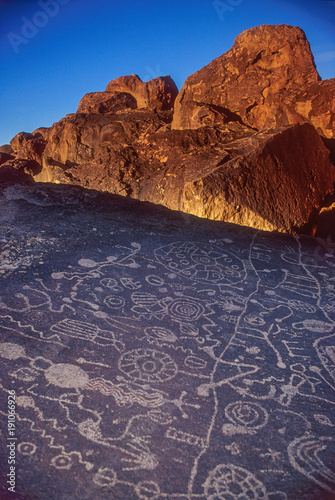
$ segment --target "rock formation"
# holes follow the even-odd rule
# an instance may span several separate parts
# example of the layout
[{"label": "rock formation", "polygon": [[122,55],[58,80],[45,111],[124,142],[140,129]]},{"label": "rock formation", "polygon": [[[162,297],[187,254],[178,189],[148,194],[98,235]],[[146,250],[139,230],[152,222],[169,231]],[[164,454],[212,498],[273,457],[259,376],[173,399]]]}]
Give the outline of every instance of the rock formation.
[{"label": "rock formation", "polygon": [[124,111],[137,108],[137,101],[131,94],[123,92],[98,92],[94,93],[90,93],[85,95],[80,102],[78,108],[77,113],[97,113],[101,114],[108,113],[116,113],[120,111]]},{"label": "rock formation", "polygon": [[288,232],[311,232],[324,201],[334,190],[335,171],[329,156],[334,147],[335,80],[320,81],[306,36],[300,28],[283,25],[254,27],[238,36],[232,49],[189,77],[179,93],[171,77],[160,77],[144,83],[137,75],[124,76],[111,81],[104,92],[86,94],[80,102],[77,112],[67,116],[48,129],[37,129],[33,134],[19,133],[11,142],[11,147],[0,153],[10,155],[3,164],[15,169],[19,166],[36,180],[73,184],[153,202],[203,217],[227,221],[264,229]]},{"label": "rock formation", "polygon": [[148,108],[152,110],[169,110],[173,109],[175,100],[178,94],[178,90],[174,82],[170,76],[160,77],[154,79],[148,82],[144,82],[136,75],[131,75],[118,78],[110,82],[107,87],[105,92],[101,92],[86,94],[80,102],[77,113],[114,113],[123,110]]},{"label": "rock formation", "polygon": [[326,137],[335,137],[334,113],[335,79],[322,82],[317,72],[309,44],[304,33],[300,28],[283,25],[275,26],[265,25],[245,31],[237,37],[231,50],[219,57],[197,72],[187,78],[176,100],[174,118],[172,127],[176,129],[187,129],[216,124],[218,113],[225,121],[227,113],[233,113],[249,126],[259,129],[309,121]]},{"label": "rock formation", "polygon": [[276,132],[261,132],[251,137],[252,150],[244,152],[244,140],[236,141],[241,154],[221,165],[208,175],[184,185],[181,209],[189,213],[217,220],[228,220],[239,224],[271,230],[275,229],[283,232],[301,231],[305,229],[309,232],[313,231],[318,211],[325,193],[326,186],[332,191],[334,179],[334,172],[329,160],[329,154],[315,130],[309,124],[278,128]]},{"label": "rock formation", "polygon": [[136,75],[132,75],[130,76],[120,77],[110,82],[106,88],[106,92],[116,91],[119,92],[126,92],[132,95],[136,99],[138,108],[147,108],[161,110],[168,110],[173,109],[174,103],[178,93],[178,90],[174,82],[170,76],[159,77],[145,83]]}]

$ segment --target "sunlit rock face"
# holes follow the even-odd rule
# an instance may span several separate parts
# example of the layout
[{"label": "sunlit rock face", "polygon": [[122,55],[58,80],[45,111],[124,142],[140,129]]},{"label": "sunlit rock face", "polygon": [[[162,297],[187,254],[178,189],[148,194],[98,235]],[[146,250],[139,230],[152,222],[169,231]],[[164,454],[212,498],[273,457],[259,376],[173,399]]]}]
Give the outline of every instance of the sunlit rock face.
[{"label": "sunlit rock face", "polygon": [[254,28],[240,34],[231,50],[188,78],[179,94],[172,77],[166,76],[144,82],[136,75],[124,76],[111,81],[104,92],[86,94],[80,102],[76,113],[69,114],[51,127],[38,129],[31,134],[19,133],[2,152],[0,179],[19,171],[34,177],[35,181],[78,185],[151,202],[206,218],[226,221],[265,230],[274,230],[291,233],[314,231],[317,216],[327,197],[334,192],[334,106],[335,80],[320,81],[308,41],[300,28],[283,25]]},{"label": "sunlit rock face", "polygon": [[16,156],[16,159],[24,159],[33,160],[38,163],[42,162],[43,153],[47,144],[40,133],[29,134],[27,133],[21,132],[14,137],[11,141],[11,147]]},{"label": "sunlit rock face", "polygon": [[170,76],[160,77],[154,79],[148,82],[144,82],[136,75],[130,75],[121,77],[111,81],[104,92],[94,92],[85,95],[80,102],[77,113],[115,113],[133,109],[169,110],[173,109],[174,103],[178,93],[178,89],[175,83]]},{"label": "sunlit rock face", "polygon": [[[334,170],[329,160],[329,154],[321,139],[312,126],[305,124],[279,128],[274,131],[261,132],[251,137],[246,144],[244,140],[237,141],[236,145],[240,148],[240,154],[217,168],[208,175],[187,184],[183,190],[182,209],[186,212],[216,220],[224,220],[261,229],[288,232],[305,230],[312,232],[323,197],[333,191]],[[250,152],[250,142],[253,147]]]},{"label": "sunlit rock face", "polygon": [[228,113],[233,114],[247,125],[259,129],[310,121],[326,138],[335,137],[334,117],[335,93],[335,80],[322,81],[316,69],[310,46],[303,31],[299,28],[285,25],[272,26],[264,25],[244,32],[237,37],[233,46],[230,50],[187,78],[176,100],[174,118],[172,127],[176,129],[196,128],[213,123],[218,119],[212,113],[221,114],[223,121]]},{"label": "sunlit rock face", "polygon": [[125,92],[131,94],[136,99],[138,108],[146,108],[160,110],[169,110],[173,109],[174,103],[178,93],[178,90],[174,81],[170,76],[159,77],[151,80],[148,82],[144,82],[136,75],[131,75],[129,76],[120,77],[110,82],[106,88],[106,92]]}]

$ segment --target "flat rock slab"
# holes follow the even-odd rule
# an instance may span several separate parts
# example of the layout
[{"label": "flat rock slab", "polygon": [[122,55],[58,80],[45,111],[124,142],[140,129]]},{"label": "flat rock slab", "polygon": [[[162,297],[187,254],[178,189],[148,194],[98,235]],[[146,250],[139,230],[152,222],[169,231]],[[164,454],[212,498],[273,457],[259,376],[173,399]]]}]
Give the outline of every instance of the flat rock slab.
[{"label": "flat rock slab", "polygon": [[[335,424],[335,248],[324,240],[276,234],[200,219],[141,202],[72,187],[35,184],[9,186],[0,192],[1,244],[0,325],[1,387],[1,497],[26,500],[145,499],[220,499],[319,500],[335,498]],[[10,466],[7,459],[15,457],[15,494],[8,491]],[[15,394],[15,421],[8,417],[8,397]]]}]

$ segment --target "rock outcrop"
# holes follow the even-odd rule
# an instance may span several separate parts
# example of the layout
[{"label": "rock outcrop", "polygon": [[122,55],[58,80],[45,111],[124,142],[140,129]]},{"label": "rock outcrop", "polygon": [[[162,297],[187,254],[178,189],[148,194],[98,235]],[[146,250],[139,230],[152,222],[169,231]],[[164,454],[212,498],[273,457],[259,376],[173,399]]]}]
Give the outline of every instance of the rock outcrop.
[{"label": "rock outcrop", "polygon": [[8,144],[4,144],[6,145],[0,146],[0,153],[4,153],[9,155],[13,153],[13,151],[10,145]]},{"label": "rock outcrop", "polygon": [[292,107],[302,116],[314,126],[319,133],[319,134],[328,139],[335,140],[335,78],[327,80],[311,83],[301,90],[293,100],[292,103]]},{"label": "rock outcrop", "polygon": [[299,28],[285,25],[273,26],[264,25],[244,32],[237,37],[231,50],[219,57],[203,68],[187,78],[176,100],[172,129],[187,129],[216,124],[219,115],[223,121],[227,120],[226,115],[231,114],[253,128],[260,129],[309,121],[326,137],[335,137],[334,116],[335,98],[335,80],[322,82],[316,68],[310,46],[303,31]]},{"label": "rock outcrop", "polygon": [[77,113],[114,113],[126,110],[135,109],[147,109],[161,111],[172,110],[178,93],[178,89],[170,76],[160,77],[154,79],[148,82],[144,82],[136,75],[129,75],[112,80],[107,86],[106,91],[86,94],[80,102]]},{"label": "rock outcrop", "polygon": [[45,141],[40,133],[36,132],[32,134],[21,132],[15,136],[12,140],[10,144],[12,149],[16,156],[16,159],[23,159],[32,160],[38,163],[42,163],[42,156],[44,152],[47,142]]},{"label": "rock outcrop", "polygon": [[[158,112],[152,113],[138,109],[120,114],[94,114],[82,113],[67,117],[54,125],[49,132],[49,140],[44,152],[43,169],[40,176],[35,179],[41,181],[45,180],[72,183],[75,178],[77,182],[87,187],[94,183],[96,188],[112,192],[119,192],[120,188],[117,179],[123,180],[122,185],[127,184],[125,178],[136,178],[136,171],[147,168],[148,162],[145,157],[139,158],[141,146],[147,136],[154,134],[172,120],[172,112]],[[126,189],[123,194],[128,194]]]},{"label": "rock outcrop", "polygon": [[118,112],[137,108],[137,101],[131,94],[124,92],[97,92],[95,93],[90,93],[85,95],[80,102],[78,108],[77,113],[97,113],[101,114],[110,113],[116,113]]},{"label": "rock outcrop", "polygon": [[217,220],[223,220],[262,229],[289,232],[313,232],[318,214],[326,199],[334,192],[335,170],[332,164],[334,156],[334,111],[335,80],[321,81],[305,34],[299,28],[282,25],[254,28],[243,33],[237,38],[232,49],[187,79],[179,94],[173,80],[168,76],[144,82],[136,75],[121,77],[110,82],[104,92],[86,94],[80,102],[77,112],[68,115],[48,129],[40,127],[31,134],[21,133],[14,137],[9,148],[3,150],[0,159],[7,168],[20,169],[37,181],[73,184],[153,202],[174,209]]},{"label": "rock outcrop", "polygon": [[132,75],[128,76],[120,77],[112,81],[107,85],[106,92],[125,92],[131,94],[136,99],[138,109],[145,108],[161,110],[169,110],[173,109],[175,100],[178,94],[178,89],[175,83],[169,75],[164,77],[159,77],[149,81],[150,82],[144,82],[136,75]]},{"label": "rock outcrop", "polygon": [[186,183],[183,192],[180,210],[200,216],[218,220],[225,220],[262,229],[290,232],[304,232],[313,233],[322,201],[326,195],[333,191],[334,181],[334,169],[329,160],[329,154],[322,141],[311,125],[306,124],[284,127],[273,131],[261,132],[249,138],[247,142],[243,139],[234,143],[240,153],[234,158],[222,164],[206,176]]},{"label": "rock outcrop", "polygon": [[41,167],[35,162],[31,160],[16,160],[14,156],[9,154],[0,152],[0,186],[4,186],[9,185],[15,183],[19,183],[34,182],[34,175],[38,174],[41,170]]},{"label": "rock outcrop", "polygon": [[[119,115],[105,124],[99,115],[95,121],[85,115],[77,115],[56,126],[50,135],[50,142],[46,149],[48,162],[35,180],[52,180],[61,183],[69,183],[128,196],[145,201],[149,201],[199,216],[217,220],[223,220],[268,230],[276,230],[288,232],[303,231],[311,232],[323,199],[333,191],[334,171],[329,159],[329,152],[314,128],[309,124],[288,126],[257,133],[236,122],[217,129],[208,127],[197,130],[173,131],[167,129],[166,121],[171,115],[161,114],[149,115],[140,111]],[[41,178],[48,172],[48,179]]]}]

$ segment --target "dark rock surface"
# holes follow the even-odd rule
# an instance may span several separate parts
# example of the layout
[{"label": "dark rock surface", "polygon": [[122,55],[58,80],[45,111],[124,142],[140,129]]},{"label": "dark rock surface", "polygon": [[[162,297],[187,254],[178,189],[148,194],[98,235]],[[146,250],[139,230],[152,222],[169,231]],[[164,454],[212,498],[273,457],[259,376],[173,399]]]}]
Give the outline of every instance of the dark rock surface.
[{"label": "dark rock surface", "polygon": [[[184,499],[197,500],[237,498],[276,500],[333,500],[335,493],[334,385],[335,381],[335,248],[329,242],[308,237],[272,234],[221,222],[204,220],[138,201],[68,186],[15,184],[0,190],[1,250],[0,328],[1,386],[1,497],[23,500],[73,500]],[[15,438],[16,495],[7,495],[8,453],[8,437]],[[7,418],[8,391],[15,391],[16,418],[14,436],[8,434]]]},{"label": "dark rock surface", "polygon": [[33,160],[16,159],[15,156],[4,153],[0,153],[0,186],[9,185],[15,182],[23,183],[26,182],[34,182],[34,175],[38,174],[41,170],[41,166]]},{"label": "dark rock surface", "polygon": [[329,159],[329,151],[313,127],[308,124],[289,126],[256,133],[249,128],[237,122],[224,125],[216,129],[206,127],[198,130],[170,131],[171,112],[149,113],[138,109],[119,114],[78,113],[62,120],[52,127],[44,154],[44,166],[39,168],[35,180],[82,185],[87,188],[110,192],[160,204],[172,209],[216,220],[221,220],[262,229],[286,232],[311,232],[324,199],[334,191],[335,169]]},{"label": "dark rock surface", "polygon": [[335,170],[329,159],[329,152],[323,145],[322,140],[311,125],[305,124],[262,132],[228,145],[228,147],[237,148],[237,156],[220,161],[214,169],[201,177],[199,173],[185,183],[180,208],[186,212],[213,219],[222,220],[267,230],[276,230],[289,233],[296,232],[312,234],[316,225],[319,211],[326,196],[334,190]]}]

